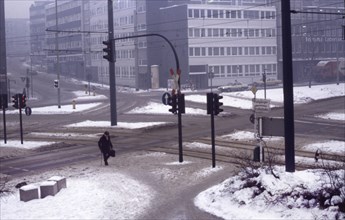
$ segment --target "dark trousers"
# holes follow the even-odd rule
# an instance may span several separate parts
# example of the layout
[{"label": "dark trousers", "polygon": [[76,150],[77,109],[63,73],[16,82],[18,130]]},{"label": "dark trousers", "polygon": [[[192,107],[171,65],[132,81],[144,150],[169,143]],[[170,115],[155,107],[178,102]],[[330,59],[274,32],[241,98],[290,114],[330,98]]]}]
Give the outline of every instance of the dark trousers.
[{"label": "dark trousers", "polygon": [[109,164],[108,163],[107,161],[110,156],[108,152],[103,152],[103,157],[105,164]]}]

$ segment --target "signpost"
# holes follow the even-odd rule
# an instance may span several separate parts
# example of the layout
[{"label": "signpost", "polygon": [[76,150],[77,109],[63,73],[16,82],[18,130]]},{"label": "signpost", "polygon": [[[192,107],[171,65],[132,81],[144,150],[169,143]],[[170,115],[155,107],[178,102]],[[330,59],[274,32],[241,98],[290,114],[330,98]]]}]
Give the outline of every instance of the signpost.
[{"label": "signpost", "polygon": [[162,103],[165,105],[169,105],[171,101],[171,97],[170,93],[167,92],[163,94],[162,99]]},{"label": "signpost", "polygon": [[[260,99],[254,98],[253,97],[252,102],[254,113],[254,130],[255,132],[258,131],[260,139],[260,162],[264,161],[263,160],[263,148],[262,146],[260,133],[257,128],[258,126],[257,121],[256,119],[258,115],[266,114],[266,113],[270,112],[270,99]],[[252,92],[254,93],[255,96],[257,90],[255,86],[253,86],[252,88]]]},{"label": "signpost", "polygon": [[256,113],[269,113],[270,109],[270,99],[252,99],[253,109],[255,112]]}]

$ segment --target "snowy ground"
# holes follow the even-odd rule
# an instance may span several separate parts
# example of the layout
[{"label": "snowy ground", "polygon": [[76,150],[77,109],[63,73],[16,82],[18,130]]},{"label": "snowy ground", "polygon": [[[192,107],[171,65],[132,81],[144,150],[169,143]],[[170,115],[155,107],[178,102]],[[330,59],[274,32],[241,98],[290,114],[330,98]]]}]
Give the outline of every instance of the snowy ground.
[{"label": "snowy ground", "polygon": [[[145,182],[140,181],[131,171],[141,169],[156,182],[176,183],[182,179],[189,185],[209,177],[228,168],[226,164],[212,169],[202,161],[191,159],[181,164],[176,162],[176,158],[162,153],[143,153],[124,158],[118,157],[112,161],[115,166],[101,167],[98,161],[89,162],[19,179],[11,180],[8,184],[15,193],[0,197],[0,219],[138,219],[152,204],[159,195],[155,187]],[[199,194],[195,199],[195,205],[205,211],[226,219],[324,219],[345,218],[344,213],[339,213],[335,205],[345,199],[344,193],[345,189],[344,185],[339,188],[343,191],[342,197],[331,196],[324,202],[331,206],[321,210],[315,200],[305,198],[303,193],[317,191],[330,185],[324,170],[307,170],[288,173],[281,167],[274,167],[274,171],[281,179],[276,179],[265,170],[259,169],[257,175],[251,179],[255,184],[245,187],[244,173],[240,173],[217,185]],[[18,189],[14,189],[14,185],[23,180],[36,185],[54,175],[67,176],[67,187],[53,197],[48,197],[28,202],[20,202]],[[300,103],[312,100],[337,96],[344,96],[344,84],[338,85],[304,87],[295,88],[295,103]],[[228,103],[234,103],[238,106],[252,106],[250,99],[253,98],[251,92],[240,92],[236,93],[224,93],[224,106]],[[324,142],[303,146],[309,150],[321,149],[326,151],[337,149],[336,153],[344,153],[345,143],[329,140]],[[138,111],[150,114],[165,114],[169,110],[162,104],[151,103],[130,113]],[[70,108],[66,110],[60,110],[55,107],[44,107],[33,110],[38,114],[67,114],[76,111]],[[245,141],[253,138],[253,134],[245,131],[240,131],[233,134],[225,135],[224,138]],[[267,90],[268,97],[276,104],[282,103],[282,90]],[[345,112],[331,112],[324,116],[314,116],[318,117],[326,117],[332,120],[345,121]],[[118,126],[122,126],[133,129],[148,126],[155,126],[151,123],[145,124],[120,122]],[[87,121],[69,125],[70,126],[81,126],[95,124],[95,126],[108,127],[108,123]],[[187,95],[186,100],[202,102],[206,103],[206,96]],[[11,141],[6,144],[0,142],[0,152],[2,147],[23,148],[23,145]],[[42,143],[30,143],[26,142],[25,147],[33,148],[40,147]],[[210,147],[197,143],[188,143],[189,147]],[[199,110],[190,108],[190,113],[200,114]],[[143,168],[136,166],[138,157],[141,164],[145,164]],[[88,105],[85,109],[97,107],[98,103]],[[344,169],[337,173],[344,179]],[[262,89],[257,94],[258,99],[262,94]],[[146,164],[142,162],[142,158],[147,158]],[[235,101],[225,101],[237,97]]]}]

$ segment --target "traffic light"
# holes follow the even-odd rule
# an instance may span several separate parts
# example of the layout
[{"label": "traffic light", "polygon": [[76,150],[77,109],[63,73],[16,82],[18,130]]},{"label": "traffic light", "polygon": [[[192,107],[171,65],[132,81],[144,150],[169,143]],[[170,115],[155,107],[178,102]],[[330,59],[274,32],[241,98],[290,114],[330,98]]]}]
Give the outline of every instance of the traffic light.
[{"label": "traffic light", "polygon": [[24,95],[22,94],[20,98],[20,102],[21,100],[20,105],[21,108],[25,108],[26,106],[26,95]]},{"label": "traffic light", "polygon": [[223,109],[219,108],[223,105],[223,103],[218,101],[224,97],[222,96],[221,96],[218,94],[214,94],[214,114],[217,115],[221,112],[223,112]]},{"label": "traffic light", "polygon": [[212,114],[213,110],[213,93],[207,93],[207,114]]},{"label": "traffic light", "polygon": [[170,103],[168,104],[172,106],[173,107],[168,110],[174,114],[178,113],[177,112],[177,95],[172,95],[171,98],[171,102],[168,102]]},{"label": "traffic light", "polygon": [[185,112],[185,98],[184,94],[179,94],[178,99],[178,111],[182,114],[186,113]]},{"label": "traffic light", "polygon": [[107,47],[102,50],[107,54],[102,57],[110,62],[115,62],[114,55],[113,45],[113,41],[111,40],[107,40],[109,41],[105,41],[101,42],[105,45],[107,45],[105,46]]},{"label": "traffic light", "polygon": [[54,86],[55,88],[59,88],[59,81],[58,80],[54,80]]},{"label": "traffic light", "polygon": [[12,100],[13,104],[12,106],[17,109],[19,109],[18,94],[16,94],[12,96]]}]

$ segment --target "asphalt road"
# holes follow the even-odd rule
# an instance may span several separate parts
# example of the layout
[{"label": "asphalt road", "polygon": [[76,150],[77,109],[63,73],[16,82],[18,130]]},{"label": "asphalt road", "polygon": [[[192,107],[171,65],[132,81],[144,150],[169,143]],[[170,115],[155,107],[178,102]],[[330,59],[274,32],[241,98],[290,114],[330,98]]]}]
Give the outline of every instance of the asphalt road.
[{"label": "asphalt road", "polygon": [[[162,145],[177,144],[178,140],[177,115],[171,115],[125,114],[130,110],[139,106],[143,106],[151,101],[160,102],[163,91],[156,91],[136,93],[124,91],[119,89],[117,93],[117,117],[119,122],[147,122],[158,121],[171,122],[172,125],[132,131],[126,131],[115,127],[110,129],[120,154],[125,152],[146,149]],[[39,171],[41,169],[53,169],[77,161],[92,159],[99,154],[96,145],[97,140],[72,140],[73,138],[66,140],[44,136],[35,138],[40,140],[59,141],[63,143],[52,150],[44,152],[31,151],[18,157],[5,158],[1,157],[1,172],[13,175],[23,175],[27,172]],[[345,141],[345,123],[315,118],[313,115],[337,111],[345,109],[345,96],[325,100],[315,101],[308,104],[295,106],[295,136],[341,140]],[[110,112],[109,99],[103,100],[101,107],[83,112],[66,115],[39,115],[23,116],[23,124],[24,138],[28,140],[33,139],[29,134],[35,132],[68,133],[100,134],[104,131],[94,128],[66,128],[64,125],[87,120],[102,121],[110,120]],[[254,129],[248,117],[252,114],[252,110],[243,110],[224,106],[224,112],[215,118],[215,131],[216,135],[228,134],[236,130]],[[57,104],[56,90],[53,86],[54,75],[39,73],[35,78],[34,99],[28,99],[27,106],[36,107]],[[196,141],[202,137],[211,137],[210,116],[182,115],[182,135],[183,141]],[[84,84],[77,84],[69,79],[61,77],[62,104],[70,104],[75,97],[74,91],[86,90]],[[18,115],[8,114],[6,118],[7,126],[7,139],[19,139],[19,128]],[[270,113],[270,117],[284,117],[284,108],[275,108]],[[206,109],[206,104],[187,102],[186,107]],[[107,87],[97,87],[95,92],[109,96]],[[38,161],[44,161],[42,166],[36,165]],[[17,84],[17,88],[13,90],[20,90],[21,85]],[[206,91],[201,91],[198,93],[205,95]],[[21,78],[12,74],[12,77]],[[0,137],[3,141],[3,133]]]}]

